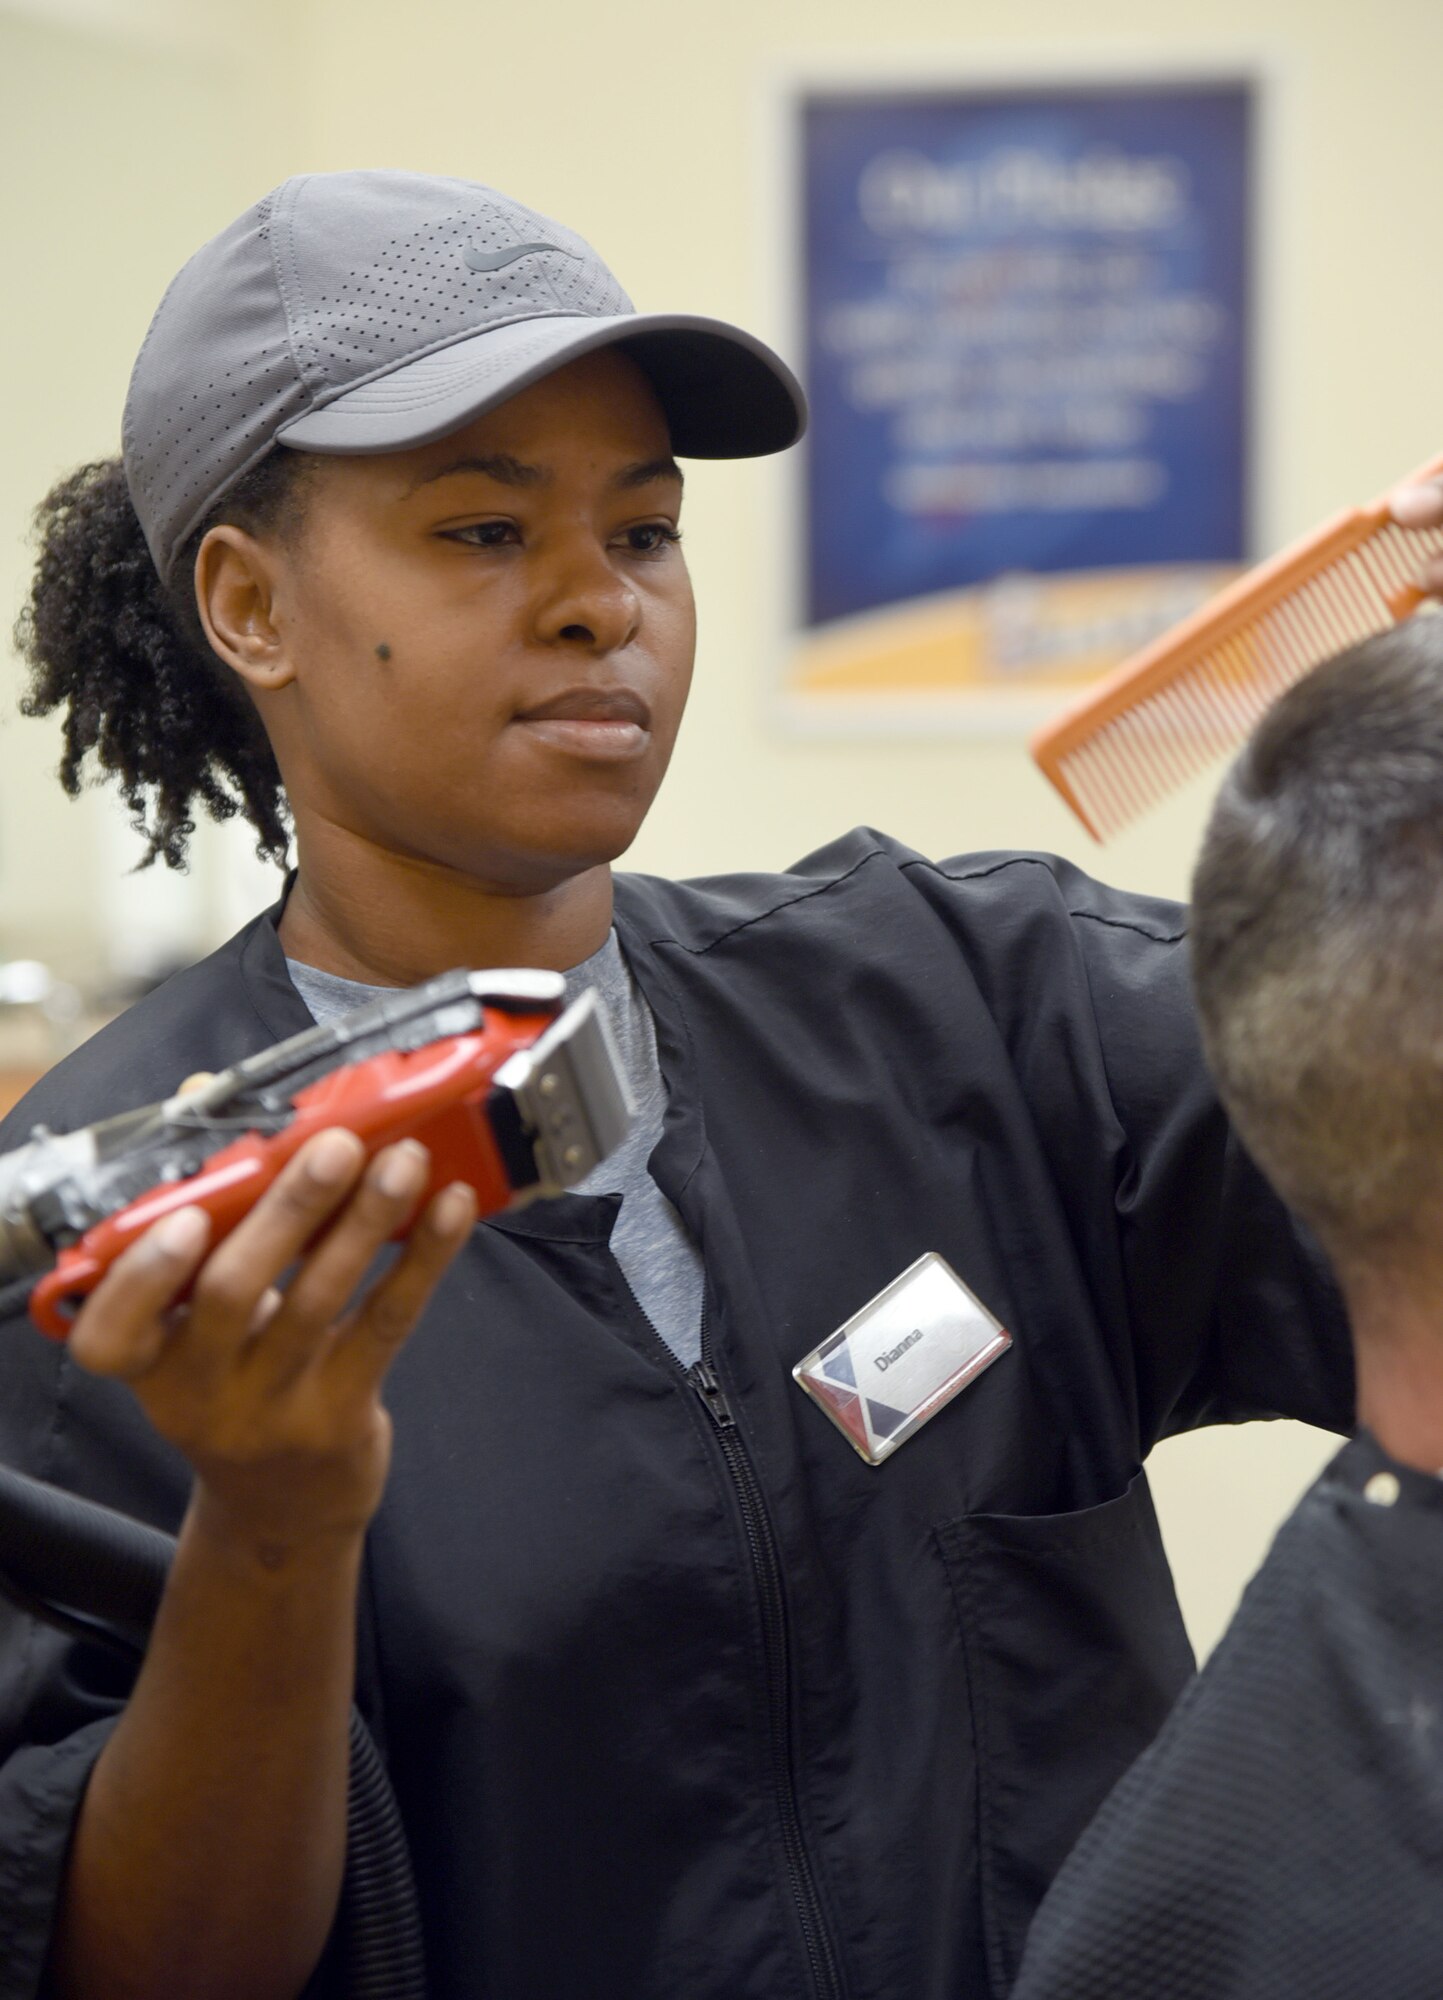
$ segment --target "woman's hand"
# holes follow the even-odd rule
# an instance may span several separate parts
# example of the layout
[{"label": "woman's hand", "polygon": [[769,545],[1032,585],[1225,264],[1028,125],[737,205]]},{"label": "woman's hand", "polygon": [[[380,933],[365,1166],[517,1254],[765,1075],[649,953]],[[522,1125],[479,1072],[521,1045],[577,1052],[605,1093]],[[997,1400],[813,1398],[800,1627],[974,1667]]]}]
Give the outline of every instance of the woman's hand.
[{"label": "woman's hand", "polygon": [[[319,1958],[337,1906],[346,1855],[347,1719],[354,1688],[356,1605],[365,1528],[382,1496],[391,1430],[379,1397],[385,1373],[476,1217],[473,1191],[453,1185],[415,1214],[430,1173],[426,1152],[412,1140],[388,1148],[366,1167],[360,1139],[339,1128],[315,1135],[226,1239],[210,1249],[208,1216],[195,1207],[165,1217],[117,1261],[79,1313],[69,1343],[79,1364],[128,1383],[154,1425],[194,1466],[196,1483],[147,1652],[125,1710],[91,1773],[72,1843],[51,1968],[57,1994],[123,2000],[178,1990],[205,2000],[300,1993]],[[374,1257],[401,1230],[407,1239],[390,1267],[361,1292]]]},{"label": "woman's hand", "polygon": [[[1435,480],[1396,488],[1390,497],[1389,504],[1394,518],[1400,526],[1412,528],[1443,527],[1443,477]],[[1436,557],[1428,566],[1421,581],[1422,587],[1430,596],[1443,598],[1443,557]]]},{"label": "woman's hand", "polygon": [[[185,1455],[198,1476],[193,1508],[208,1529],[278,1560],[305,1543],[362,1532],[380,1500],[390,1457],[390,1424],[380,1398],[384,1375],[475,1220],[475,1194],[460,1182],[446,1189],[412,1222],[407,1240],[391,1267],[358,1298],[358,1289],[378,1252],[413,1216],[428,1175],[428,1155],[414,1139],[386,1148],[366,1168],[360,1139],[340,1128],[318,1134],[298,1153],[246,1218],[208,1256],[209,1219],[199,1207],[177,1211],[156,1225],[116,1263],[83,1307],[70,1334],[70,1353],[88,1370],[127,1381],[156,1429]],[[189,1301],[176,1309],[171,1302],[193,1280]]]}]

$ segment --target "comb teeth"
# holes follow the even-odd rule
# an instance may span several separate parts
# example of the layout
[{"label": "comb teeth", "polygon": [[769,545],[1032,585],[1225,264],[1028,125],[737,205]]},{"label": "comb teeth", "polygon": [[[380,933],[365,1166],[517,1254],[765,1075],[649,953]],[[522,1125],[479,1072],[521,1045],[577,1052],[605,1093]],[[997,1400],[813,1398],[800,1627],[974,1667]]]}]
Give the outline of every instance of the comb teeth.
[{"label": "comb teeth", "polygon": [[1389,520],[1259,610],[1252,619],[1221,621],[1210,644],[1206,624],[1189,626],[1191,643],[1180,649],[1172,676],[1158,676],[1156,648],[1138,659],[1149,664],[1148,685],[1129,700],[1113,695],[1092,727],[1085,727],[1085,710],[1069,716],[1069,743],[1048,755],[1044,736],[1035,749],[1039,762],[1096,837],[1106,840],[1219,758],[1237,749],[1274,701],[1323,661],[1395,624],[1395,606],[1413,600],[1425,563],[1443,553],[1443,528],[1406,529]]}]

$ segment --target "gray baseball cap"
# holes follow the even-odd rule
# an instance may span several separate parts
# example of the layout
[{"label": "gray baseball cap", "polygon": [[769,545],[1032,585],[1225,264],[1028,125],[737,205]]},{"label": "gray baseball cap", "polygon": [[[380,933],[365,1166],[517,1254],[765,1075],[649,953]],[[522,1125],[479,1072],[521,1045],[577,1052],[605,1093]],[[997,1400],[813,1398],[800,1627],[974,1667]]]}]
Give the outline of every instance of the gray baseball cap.
[{"label": "gray baseball cap", "polygon": [[722,458],[768,454],[794,443],[805,426],[805,398],[787,366],[762,342],[723,321],[672,313],[641,314],[583,238],[490,188],[463,180],[389,171],[355,171],[294,177],[269,194],[195,254],[174,278],[154,318],[132,372],[122,431],[129,489],[157,569],[167,579],[179,550],[224,493],[277,444],[324,454],[384,453],[443,437],[568,361],[602,347],[622,344],[647,374],[668,418],[677,455]]}]

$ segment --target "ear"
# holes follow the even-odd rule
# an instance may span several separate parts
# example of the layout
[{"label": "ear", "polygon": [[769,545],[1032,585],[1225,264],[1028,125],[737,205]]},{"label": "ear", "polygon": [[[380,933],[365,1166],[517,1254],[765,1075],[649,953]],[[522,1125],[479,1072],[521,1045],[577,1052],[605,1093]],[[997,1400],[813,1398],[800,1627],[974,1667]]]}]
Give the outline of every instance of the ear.
[{"label": "ear", "polygon": [[198,613],[212,649],[256,692],[274,691],[288,685],[295,676],[281,623],[277,620],[278,568],[276,553],[237,525],[223,524],[211,530],[202,541],[195,565],[195,590]]}]

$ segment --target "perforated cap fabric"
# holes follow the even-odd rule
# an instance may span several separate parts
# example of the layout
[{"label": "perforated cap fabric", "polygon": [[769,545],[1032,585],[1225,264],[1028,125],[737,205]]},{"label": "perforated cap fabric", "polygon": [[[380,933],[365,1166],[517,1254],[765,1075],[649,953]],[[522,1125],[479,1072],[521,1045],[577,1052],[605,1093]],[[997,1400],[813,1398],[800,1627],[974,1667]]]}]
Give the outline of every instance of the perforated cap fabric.
[{"label": "perforated cap fabric", "polygon": [[168,578],[180,547],[227,490],[276,444],[328,454],[398,451],[445,435],[569,360],[603,346],[624,343],[656,387],[678,455],[725,458],[766,454],[792,444],[805,426],[805,403],[795,377],[765,344],[724,322],[683,314],[638,314],[608,268],[580,236],[488,187],[461,180],[383,170],[296,176],[265,197],[188,260],[161,301],[133,370],[124,418],[123,451],[130,491],[158,571]]}]

